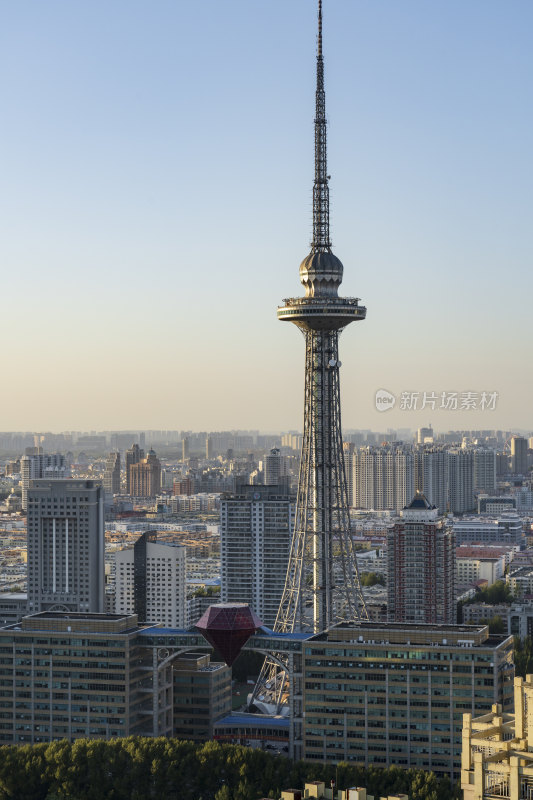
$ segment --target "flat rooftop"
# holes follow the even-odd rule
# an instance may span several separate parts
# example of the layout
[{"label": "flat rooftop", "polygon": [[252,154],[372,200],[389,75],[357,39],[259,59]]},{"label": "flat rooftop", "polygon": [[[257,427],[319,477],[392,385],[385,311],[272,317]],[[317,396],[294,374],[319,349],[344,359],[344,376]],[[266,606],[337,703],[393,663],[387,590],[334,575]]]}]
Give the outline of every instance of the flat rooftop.
[{"label": "flat rooftop", "polygon": [[476,624],[471,625],[461,624],[452,624],[412,623],[384,623],[369,621],[362,621],[355,623],[342,622],[332,627],[328,632],[337,630],[352,629],[360,629],[364,631],[375,630],[380,630],[424,632],[430,631],[456,633],[467,633],[471,634],[477,631],[481,631],[487,626]]},{"label": "flat rooftop", "polygon": [[88,613],[44,611],[35,614],[24,616],[20,623],[7,626],[2,630],[21,631],[40,631],[70,633],[74,632],[90,634],[126,634],[135,633],[144,629],[145,625],[139,626],[137,615]]},{"label": "flat rooftop", "polygon": [[104,620],[108,621],[119,620],[132,617],[132,615],[125,614],[78,612],[41,611],[27,617],[36,620],[47,618],[48,619],[79,620],[90,620],[99,621]]},{"label": "flat rooftop", "polygon": [[228,726],[264,729],[273,728],[284,728],[289,729],[289,718],[280,716],[270,716],[259,714],[235,713],[222,718],[215,722],[215,727]]},{"label": "flat rooftop", "polygon": [[311,642],[322,642],[359,644],[392,645],[426,647],[482,647],[495,648],[512,637],[505,635],[489,635],[488,626],[481,624],[443,625],[404,623],[383,623],[367,621],[353,624],[341,623],[312,637]]}]

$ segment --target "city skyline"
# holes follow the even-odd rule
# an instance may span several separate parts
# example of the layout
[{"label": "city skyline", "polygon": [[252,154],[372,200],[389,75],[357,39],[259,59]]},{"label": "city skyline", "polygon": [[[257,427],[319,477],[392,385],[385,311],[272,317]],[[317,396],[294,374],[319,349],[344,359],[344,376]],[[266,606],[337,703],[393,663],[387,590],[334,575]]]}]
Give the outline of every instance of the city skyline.
[{"label": "city skyline", "polygon": [[[301,342],[279,329],[272,308],[299,291],[296,270],[308,247],[311,231],[312,92],[307,79],[314,60],[314,17],[305,1],[247,4],[241,0],[222,5],[208,0],[198,4],[162,2],[155,12],[139,2],[72,7],[65,2],[4,7],[1,55],[5,82],[3,257],[9,277],[3,329],[15,332],[1,426],[3,430],[134,429],[301,429],[303,382]],[[371,310],[365,326],[342,337],[343,428],[416,428],[431,421],[436,429],[529,428],[526,322],[531,249],[528,212],[531,199],[531,89],[527,82],[532,60],[527,34],[533,11],[524,1],[503,9],[497,2],[428,6],[420,2],[373,6],[329,0],[326,38],[329,139],[334,249],[345,263],[345,295],[358,295]],[[498,392],[495,411],[399,410],[377,412],[374,393],[382,388],[393,393]]]}]

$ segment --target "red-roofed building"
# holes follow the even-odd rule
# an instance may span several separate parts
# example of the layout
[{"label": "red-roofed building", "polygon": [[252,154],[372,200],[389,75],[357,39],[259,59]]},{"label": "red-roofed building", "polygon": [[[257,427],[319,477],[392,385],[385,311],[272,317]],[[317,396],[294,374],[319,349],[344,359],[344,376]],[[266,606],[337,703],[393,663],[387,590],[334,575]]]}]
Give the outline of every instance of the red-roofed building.
[{"label": "red-roofed building", "polygon": [[469,545],[456,548],[456,582],[458,587],[476,584],[480,580],[486,581],[489,586],[504,577],[505,569],[511,558],[513,551],[509,548],[493,547]]}]

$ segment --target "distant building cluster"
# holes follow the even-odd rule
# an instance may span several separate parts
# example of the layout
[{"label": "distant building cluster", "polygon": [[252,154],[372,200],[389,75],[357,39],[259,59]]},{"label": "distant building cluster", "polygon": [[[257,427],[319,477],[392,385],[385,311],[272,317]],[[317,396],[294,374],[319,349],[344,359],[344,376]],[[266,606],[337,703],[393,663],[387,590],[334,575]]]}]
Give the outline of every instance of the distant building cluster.
[{"label": "distant building cluster", "polygon": [[396,443],[380,446],[370,446],[352,450],[345,447],[345,465],[351,490],[351,503],[355,508],[378,510],[390,509],[398,513],[409,501],[417,490],[423,492],[431,504],[436,506],[441,512],[463,513],[474,509],[476,504],[475,496],[480,492],[494,492],[496,488],[497,473],[496,454],[494,450],[478,447],[460,448],[444,445],[422,444],[414,446]]}]

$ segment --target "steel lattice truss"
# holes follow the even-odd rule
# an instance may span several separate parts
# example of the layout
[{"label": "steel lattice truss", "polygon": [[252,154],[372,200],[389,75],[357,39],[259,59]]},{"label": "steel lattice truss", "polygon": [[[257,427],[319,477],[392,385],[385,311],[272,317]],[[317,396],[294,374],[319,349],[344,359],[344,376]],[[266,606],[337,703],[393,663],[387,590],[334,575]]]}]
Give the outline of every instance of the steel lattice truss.
[{"label": "steel lattice truss", "polygon": [[364,614],[364,601],[358,577],[350,528],[347,487],[342,446],[338,349],[338,331],[306,331],[306,353],[304,431],[300,468],[295,524],[285,587],[275,625],[277,632],[292,632],[297,630],[318,632],[341,620],[355,620]]},{"label": "steel lattice truss", "polygon": [[[312,631],[317,633],[338,622],[368,618],[358,574],[350,527],[347,488],[342,446],[338,348],[338,331],[305,331],[306,359],[304,428],[295,521],[285,586],[274,628],[277,632]],[[260,699],[279,710],[288,700],[288,673],[278,665],[284,662],[283,654],[277,654],[277,661],[267,658],[254,691],[252,701]]]}]

